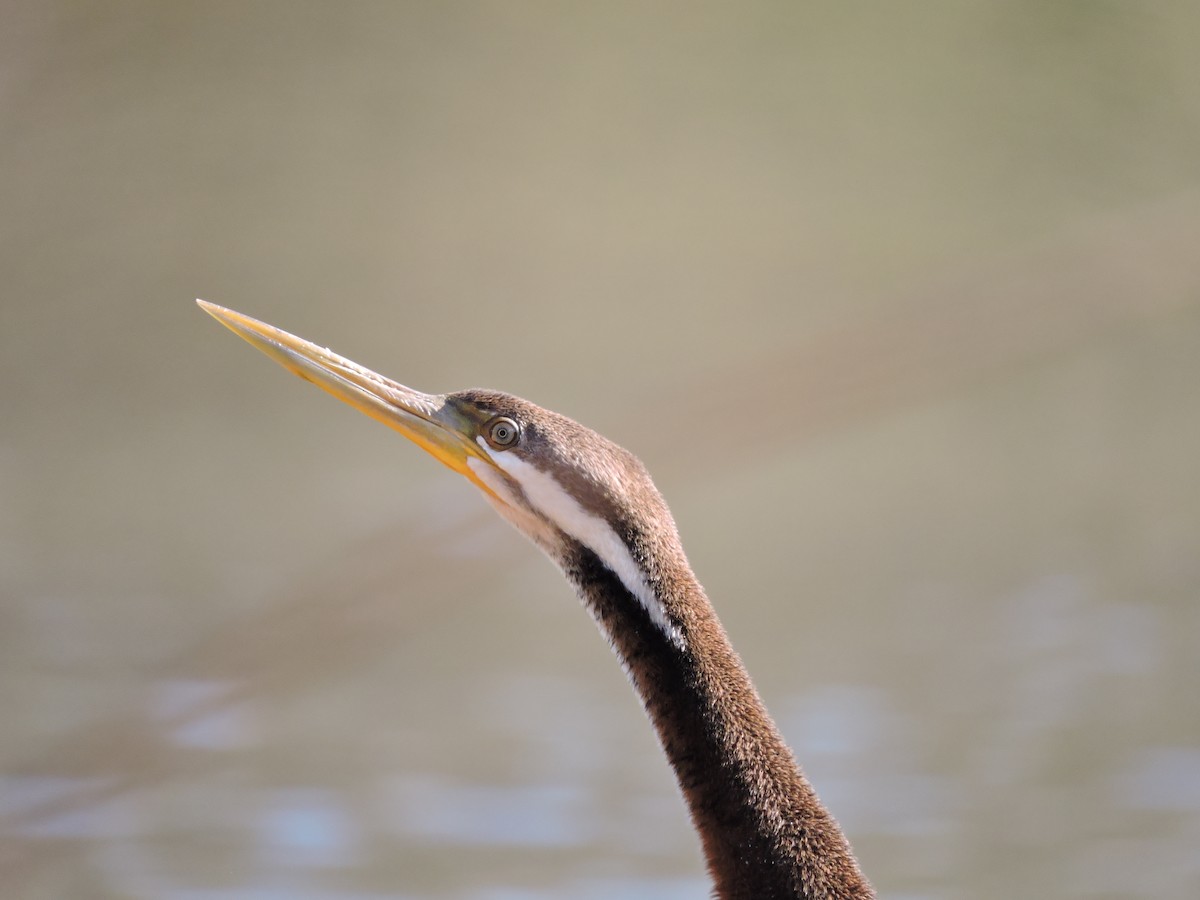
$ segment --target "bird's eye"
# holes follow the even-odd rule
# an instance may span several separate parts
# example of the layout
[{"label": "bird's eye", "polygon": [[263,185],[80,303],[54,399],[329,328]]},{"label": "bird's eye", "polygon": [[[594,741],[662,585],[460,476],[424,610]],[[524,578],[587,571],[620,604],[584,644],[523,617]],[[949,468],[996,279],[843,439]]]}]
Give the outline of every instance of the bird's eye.
[{"label": "bird's eye", "polygon": [[520,436],[520,428],[515,421],[506,417],[499,417],[486,424],[485,435],[488,442],[494,449],[508,449],[516,444]]}]

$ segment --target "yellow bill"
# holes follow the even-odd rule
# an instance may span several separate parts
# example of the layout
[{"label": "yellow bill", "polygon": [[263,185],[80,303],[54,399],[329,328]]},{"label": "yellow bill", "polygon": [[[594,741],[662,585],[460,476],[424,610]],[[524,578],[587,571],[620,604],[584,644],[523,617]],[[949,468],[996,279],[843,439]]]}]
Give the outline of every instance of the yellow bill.
[{"label": "yellow bill", "polygon": [[199,306],[222,324],[296,375],[314,384],[363,413],[397,431],[455,471],[461,473],[490,495],[495,496],[493,491],[476,476],[467,463],[470,457],[494,466],[491,460],[472,440],[468,425],[442,395],[425,394],[380,375],[328,350],[277,328],[232,310],[198,299]]}]

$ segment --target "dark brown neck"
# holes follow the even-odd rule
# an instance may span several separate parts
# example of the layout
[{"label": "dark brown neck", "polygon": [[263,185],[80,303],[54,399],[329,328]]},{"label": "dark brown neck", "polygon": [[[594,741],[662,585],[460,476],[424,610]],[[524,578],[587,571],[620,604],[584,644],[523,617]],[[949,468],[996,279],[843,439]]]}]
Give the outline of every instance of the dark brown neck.
[{"label": "dark brown neck", "polygon": [[682,628],[685,650],[672,644],[615,576],[586,548],[579,548],[564,568],[620,655],[655,727],[681,787],[702,842],[717,897],[723,900],[772,900],[779,897],[818,900],[862,900],[875,896],[852,854],[847,839],[806,780],[770,718],[698,583],[689,572],[675,579],[665,603]]}]

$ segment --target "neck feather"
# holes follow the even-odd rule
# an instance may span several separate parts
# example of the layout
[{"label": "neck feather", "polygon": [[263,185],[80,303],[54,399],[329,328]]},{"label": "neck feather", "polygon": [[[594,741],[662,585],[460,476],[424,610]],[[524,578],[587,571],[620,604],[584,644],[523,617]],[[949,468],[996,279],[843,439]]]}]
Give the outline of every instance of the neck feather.
[{"label": "neck feather", "polygon": [[865,900],[876,896],[858,866],[843,832],[818,798],[780,736],[698,582],[685,564],[676,576],[658,581],[656,595],[683,633],[683,644],[671,640],[615,575],[592,551],[578,544],[560,562],[620,658],[655,727],[689,808],[720,900],[771,900],[778,897],[811,900]]}]

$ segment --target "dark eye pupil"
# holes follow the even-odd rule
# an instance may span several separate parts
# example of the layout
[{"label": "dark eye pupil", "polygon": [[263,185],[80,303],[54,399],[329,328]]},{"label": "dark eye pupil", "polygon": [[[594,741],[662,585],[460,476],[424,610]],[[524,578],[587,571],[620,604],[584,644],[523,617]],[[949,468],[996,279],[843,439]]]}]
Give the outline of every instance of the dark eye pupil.
[{"label": "dark eye pupil", "polygon": [[508,420],[502,420],[494,423],[489,427],[490,439],[495,445],[502,446],[508,446],[512,444],[517,440],[519,432],[517,426],[512,422]]}]

